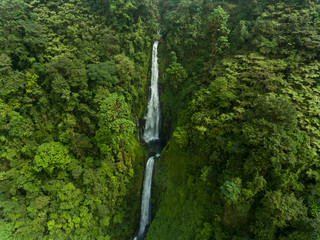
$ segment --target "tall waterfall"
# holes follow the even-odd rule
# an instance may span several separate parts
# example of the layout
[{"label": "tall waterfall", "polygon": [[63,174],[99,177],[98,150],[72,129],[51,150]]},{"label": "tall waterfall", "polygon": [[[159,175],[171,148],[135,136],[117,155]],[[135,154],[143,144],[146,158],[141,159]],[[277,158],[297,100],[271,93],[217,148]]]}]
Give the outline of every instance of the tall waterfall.
[{"label": "tall waterfall", "polygon": [[148,104],[148,109],[146,117],[145,129],[144,130],[143,139],[148,143],[151,141],[160,139],[159,138],[159,134],[160,116],[159,93],[158,95],[158,75],[159,77],[158,68],[158,62],[157,51],[159,42],[157,41],[153,44],[152,57],[151,82],[150,90],[150,98]]},{"label": "tall waterfall", "polygon": [[[146,117],[145,129],[144,131],[143,138],[150,146],[152,142],[159,140],[160,111],[159,99],[158,90],[158,64],[157,51],[159,42],[157,40],[153,45],[152,55],[152,59],[151,78],[150,96],[148,104],[148,109]],[[138,233],[134,240],[141,240],[144,236],[146,232],[146,228],[151,222],[151,208],[150,204],[151,194],[151,190],[153,167],[155,158],[161,156],[158,152],[155,156],[149,158],[146,165],[143,185],[143,189],[141,205],[141,212],[140,223]]]}]

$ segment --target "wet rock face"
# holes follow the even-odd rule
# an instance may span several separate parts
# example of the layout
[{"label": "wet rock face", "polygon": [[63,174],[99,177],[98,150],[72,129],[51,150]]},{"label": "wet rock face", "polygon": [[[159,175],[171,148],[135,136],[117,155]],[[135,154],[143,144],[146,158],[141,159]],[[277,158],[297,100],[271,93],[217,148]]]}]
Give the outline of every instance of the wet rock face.
[{"label": "wet rock face", "polygon": [[149,143],[149,156],[155,156],[156,154],[160,154],[163,147],[162,141],[160,139],[158,140],[154,140],[150,142]]}]

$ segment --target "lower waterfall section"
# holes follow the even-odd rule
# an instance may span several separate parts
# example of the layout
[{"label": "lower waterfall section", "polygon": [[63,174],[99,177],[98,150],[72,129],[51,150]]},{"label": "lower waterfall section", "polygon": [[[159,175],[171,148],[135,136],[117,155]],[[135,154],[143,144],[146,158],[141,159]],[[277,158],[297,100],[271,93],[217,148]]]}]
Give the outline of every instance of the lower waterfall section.
[{"label": "lower waterfall section", "polygon": [[153,169],[155,157],[150,157],[147,162],[145,170],[145,176],[143,184],[143,189],[141,205],[141,214],[140,225],[137,237],[137,239],[141,239],[142,238],[145,232],[146,227],[150,224],[151,220],[151,211],[150,205],[151,191],[152,179]]}]

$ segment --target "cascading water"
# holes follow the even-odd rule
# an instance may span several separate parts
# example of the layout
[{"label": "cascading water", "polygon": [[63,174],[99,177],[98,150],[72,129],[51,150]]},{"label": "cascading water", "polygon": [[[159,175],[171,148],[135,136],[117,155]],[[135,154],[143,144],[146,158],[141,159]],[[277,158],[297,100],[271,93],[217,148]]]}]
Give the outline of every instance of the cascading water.
[{"label": "cascading water", "polygon": [[134,239],[137,240],[143,237],[145,233],[145,228],[149,225],[151,221],[150,206],[151,191],[152,179],[153,168],[154,162],[154,157],[150,157],[152,158],[149,158],[146,165],[144,181],[143,186],[143,190],[141,206],[141,214],[140,225],[138,233],[136,238]]},{"label": "cascading water", "polygon": [[[157,41],[153,44],[152,57],[152,62],[151,75],[150,98],[148,104],[148,108],[143,138],[150,146],[155,142],[159,143],[159,136],[160,114],[160,108],[158,90],[158,64],[157,51],[159,42]],[[140,223],[138,233],[134,240],[140,240],[145,236],[147,226],[151,223],[151,208],[150,204],[152,179],[153,167],[155,158],[160,156],[159,152],[156,151],[156,155],[149,158],[146,165],[143,185],[143,189],[141,205],[141,212]]]},{"label": "cascading water", "polygon": [[145,129],[144,130],[143,139],[148,143],[154,140],[158,140],[159,138],[160,113],[159,97],[158,92],[158,75],[159,77],[158,68],[158,64],[157,51],[159,42],[157,41],[153,44],[152,59],[151,79],[150,94],[150,98],[148,104],[148,111],[146,117]]}]

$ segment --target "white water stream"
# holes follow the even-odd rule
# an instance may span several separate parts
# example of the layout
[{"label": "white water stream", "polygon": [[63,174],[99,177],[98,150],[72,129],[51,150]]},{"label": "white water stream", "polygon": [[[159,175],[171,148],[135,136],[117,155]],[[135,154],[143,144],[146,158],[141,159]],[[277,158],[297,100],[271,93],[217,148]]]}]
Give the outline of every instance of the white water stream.
[{"label": "white water stream", "polygon": [[146,227],[150,224],[151,220],[151,208],[150,203],[151,193],[152,177],[154,161],[154,157],[152,157],[148,159],[146,166],[144,180],[143,186],[143,190],[141,206],[141,214],[140,225],[138,233],[136,238],[134,239],[137,239],[145,234]]},{"label": "white water stream", "polygon": [[[150,98],[148,104],[148,110],[145,118],[146,120],[143,138],[149,145],[153,141],[159,141],[160,110],[158,90],[158,79],[159,75],[158,70],[158,62],[157,51],[159,42],[157,41],[153,44],[152,57],[151,79],[150,94]],[[149,158],[146,165],[143,186],[143,190],[141,204],[141,212],[140,223],[138,233],[134,240],[141,240],[144,236],[146,232],[146,228],[151,222],[151,208],[150,204],[152,179],[153,167],[155,158],[159,157],[161,155],[158,153],[154,156]]]},{"label": "white water stream", "polygon": [[157,41],[153,44],[152,57],[151,79],[150,94],[150,98],[148,104],[148,109],[147,114],[145,118],[146,120],[143,138],[147,143],[154,140],[158,140],[159,138],[160,113],[159,95],[158,92],[158,79],[159,75],[158,70],[158,62],[157,51],[159,42]]}]

